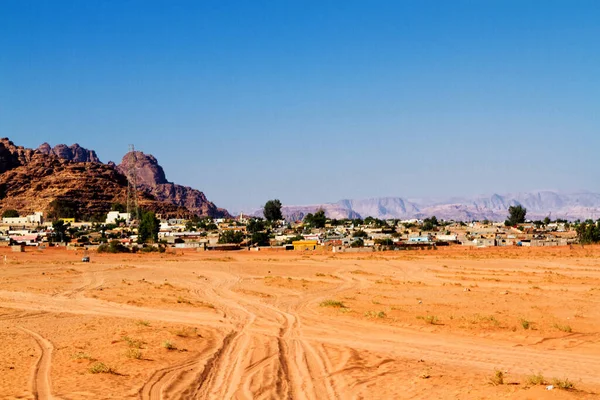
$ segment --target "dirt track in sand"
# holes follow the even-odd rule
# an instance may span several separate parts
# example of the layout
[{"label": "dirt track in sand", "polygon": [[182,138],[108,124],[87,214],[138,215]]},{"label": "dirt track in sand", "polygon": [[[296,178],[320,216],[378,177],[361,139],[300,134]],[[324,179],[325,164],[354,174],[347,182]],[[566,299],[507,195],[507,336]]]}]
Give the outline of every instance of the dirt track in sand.
[{"label": "dirt track in sand", "polygon": [[[237,252],[231,253],[185,253],[158,255],[92,255],[92,264],[80,264],[76,253],[51,249],[15,254],[7,253],[7,263],[0,267],[0,338],[12,345],[0,349],[0,392],[4,398],[75,399],[85,398],[178,399],[183,398],[218,399],[475,398],[596,398],[600,385],[600,247],[544,249],[454,249],[350,255],[322,253]],[[527,384],[528,376],[539,373],[551,384],[552,378],[569,378],[577,389],[545,391],[545,386]],[[489,384],[495,370],[503,370],[506,385]],[[113,372],[92,374],[90,369],[100,362]]]}]

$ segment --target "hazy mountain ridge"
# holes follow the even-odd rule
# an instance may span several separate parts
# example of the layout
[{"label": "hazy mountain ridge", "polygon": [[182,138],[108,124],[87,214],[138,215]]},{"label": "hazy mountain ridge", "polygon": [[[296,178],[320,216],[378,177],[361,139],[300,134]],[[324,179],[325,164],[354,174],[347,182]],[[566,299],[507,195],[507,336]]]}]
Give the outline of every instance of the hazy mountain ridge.
[{"label": "hazy mountain ridge", "polygon": [[[289,205],[283,207],[282,211],[288,220],[298,220],[309,212],[313,213],[322,207],[329,218],[365,218],[370,216],[382,219],[398,218],[402,219],[425,218],[435,215],[437,218],[469,221],[470,220],[484,220],[503,221],[508,215],[507,209],[511,206],[520,204],[527,208],[527,219],[542,219],[548,216],[554,219],[558,218],[571,220],[593,218],[600,218],[600,194],[588,192],[565,193],[549,191],[537,191],[501,195],[497,194],[468,197],[455,197],[447,199],[435,199],[392,197],[361,199],[344,199],[334,203],[295,206]],[[250,214],[257,215],[262,215],[262,210],[256,210]]]}]

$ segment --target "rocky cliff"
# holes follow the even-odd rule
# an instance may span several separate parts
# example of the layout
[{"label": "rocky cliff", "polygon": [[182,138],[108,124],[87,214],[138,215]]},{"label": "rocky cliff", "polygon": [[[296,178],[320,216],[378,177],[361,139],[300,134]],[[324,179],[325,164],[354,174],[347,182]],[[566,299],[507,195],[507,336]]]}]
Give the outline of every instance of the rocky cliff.
[{"label": "rocky cliff", "polygon": [[[9,139],[0,139],[0,210],[15,209],[23,214],[42,211],[50,215],[54,209],[51,204],[60,203],[61,207],[72,208],[78,218],[85,218],[108,212],[114,202],[126,202],[127,179],[113,167],[97,162],[74,162],[56,155],[16,146]],[[189,211],[174,204],[158,200],[149,193],[141,192],[138,201],[142,207],[170,216],[185,216]]]},{"label": "rocky cliff", "polygon": [[158,200],[172,203],[178,206],[183,207],[198,215],[216,217],[229,217],[227,210],[219,208],[207,199],[203,192],[193,188],[176,184],[168,181],[164,171],[154,156],[146,154],[142,152],[137,151],[132,153],[127,153],[123,158],[121,163],[115,168],[126,176],[133,162],[136,166],[138,187],[142,190],[155,196]]},{"label": "rocky cliff", "polygon": [[57,156],[57,157],[71,161],[78,162],[94,162],[99,163],[101,162],[94,150],[89,150],[80,146],[80,145],[76,143],[70,146],[63,144],[59,144],[52,148],[48,143],[44,143],[39,146],[37,150],[44,154]]}]

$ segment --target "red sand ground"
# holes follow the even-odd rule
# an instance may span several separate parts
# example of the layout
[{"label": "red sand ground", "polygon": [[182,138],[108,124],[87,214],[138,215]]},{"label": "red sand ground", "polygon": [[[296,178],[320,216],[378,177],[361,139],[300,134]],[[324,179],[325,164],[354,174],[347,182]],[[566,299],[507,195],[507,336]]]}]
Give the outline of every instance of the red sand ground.
[{"label": "red sand ground", "polygon": [[[8,399],[134,399],[238,399],[333,399],[466,398],[565,399],[598,398],[600,383],[600,247],[548,248],[449,249],[362,254],[275,252],[184,252],[144,255],[91,255],[92,263],[80,263],[81,253],[54,249],[28,249],[22,254],[0,249],[0,279],[0,341],[0,397]],[[547,384],[567,379],[575,385],[573,390],[546,390],[546,384],[530,383],[536,374]],[[504,375],[504,384],[491,383],[497,370]]]}]

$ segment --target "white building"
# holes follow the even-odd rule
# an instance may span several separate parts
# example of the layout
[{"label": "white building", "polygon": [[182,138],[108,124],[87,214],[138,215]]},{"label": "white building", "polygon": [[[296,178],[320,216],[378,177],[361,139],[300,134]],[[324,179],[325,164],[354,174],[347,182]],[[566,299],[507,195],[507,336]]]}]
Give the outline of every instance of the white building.
[{"label": "white building", "polygon": [[20,225],[35,224],[39,225],[43,224],[43,212],[36,212],[33,214],[22,217],[2,218],[2,223],[10,225]]},{"label": "white building", "polygon": [[126,221],[124,222],[128,223],[130,220],[130,214],[128,213],[123,213],[116,211],[110,211],[107,215],[105,223],[108,224],[112,224],[116,223],[116,221],[121,219]]}]

